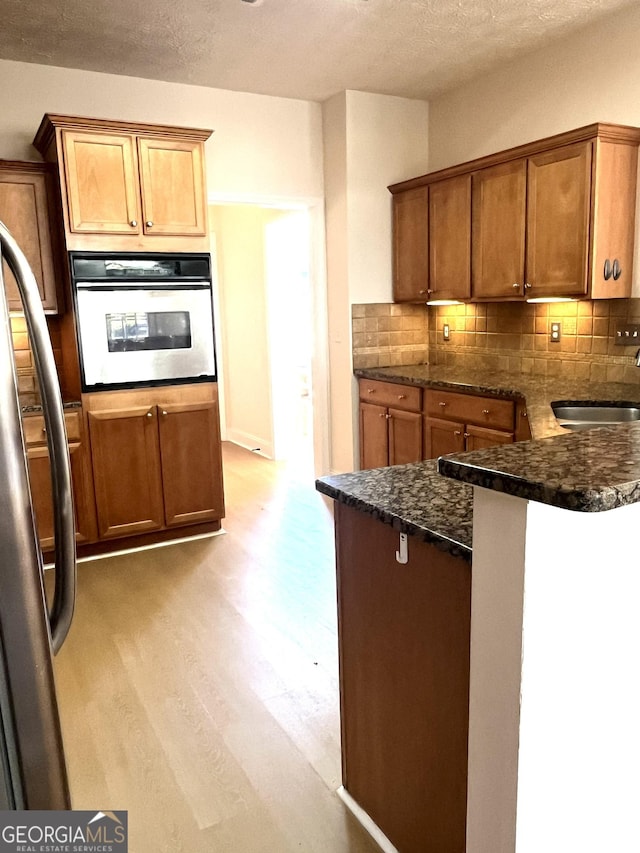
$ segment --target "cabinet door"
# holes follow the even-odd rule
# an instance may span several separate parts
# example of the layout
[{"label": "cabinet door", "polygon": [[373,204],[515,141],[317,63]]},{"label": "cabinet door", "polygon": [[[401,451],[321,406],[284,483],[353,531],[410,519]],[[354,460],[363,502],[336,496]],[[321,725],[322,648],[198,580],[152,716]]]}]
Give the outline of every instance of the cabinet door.
[{"label": "cabinet door", "polygon": [[142,191],[144,234],[204,236],[207,230],[203,144],[198,142],[151,138],[138,138],[138,145]]},{"label": "cabinet door", "polygon": [[389,457],[388,442],[387,408],[367,403],[360,403],[359,411],[360,417],[359,429],[360,447],[360,470],[387,466]]},{"label": "cabinet door", "polygon": [[[0,164],[0,219],[7,227],[24,253],[36,279],[45,310],[54,313],[58,310],[52,238],[53,224],[49,215],[48,180],[47,174],[20,170],[4,169]],[[10,309],[23,311],[15,279],[7,264],[3,260],[2,271]]]},{"label": "cabinet door", "polygon": [[135,139],[132,135],[82,131],[62,130],[69,228],[74,233],[137,234],[141,232],[138,170]]},{"label": "cabinet door", "polygon": [[[27,452],[31,495],[40,545],[43,551],[52,550],[54,546],[54,524],[50,461],[47,446],[29,448]],[[86,463],[84,446],[78,442],[69,444],[76,533],[76,541],[80,543],[90,541],[93,537],[94,522],[90,504],[90,497],[87,486],[85,467]]]},{"label": "cabinet door", "polygon": [[430,459],[456,452],[461,452],[465,450],[464,424],[457,422],[425,417],[424,422],[424,459]]},{"label": "cabinet door", "polygon": [[505,444],[513,443],[514,439],[514,434],[486,428],[467,425],[465,433],[466,442],[465,449],[469,451],[487,448]]},{"label": "cabinet door", "polygon": [[393,253],[394,257],[393,294],[394,301],[427,301],[429,266],[428,243],[428,187],[420,187],[393,195]]},{"label": "cabinet door", "polygon": [[174,526],[220,519],[224,514],[218,407],[216,402],[158,405],[160,447],[166,526]]},{"label": "cabinet door", "polygon": [[390,465],[411,463],[421,461],[422,457],[422,414],[394,409],[389,409],[388,414],[388,460]]},{"label": "cabinet door", "polygon": [[468,299],[471,294],[471,175],[463,175],[431,184],[429,188],[429,299]]},{"label": "cabinet door", "polygon": [[156,407],[145,406],[113,411],[93,411],[88,414],[98,521],[98,533],[101,538],[124,536],[163,527],[163,508]]},{"label": "cabinet door", "polygon": [[499,299],[522,298],[524,290],[526,194],[526,160],[519,160],[479,170],[472,176],[472,297],[480,299]]},{"label": "cabinet door", "polygon": [[591,172],[592,144],[589,142],[565,147],[547,153],[531,156],[528,161],[527,223],[527,252],[526,265],[528,282],[531,286],[527,294],[532,297],[557,296],[579,296],[587,293],[588,279]]},{"label": "cabinet door", "polygon": [[470,564],[414,537],[409,537],[407,564],[400,566],[394,557],[398,546],[398,531],[365,514],[336,502],[338,610],[343,783],[347,791],[371,817],[397,849],[406,853],[462,853],[465,849],[467,782],[471,579]]}]

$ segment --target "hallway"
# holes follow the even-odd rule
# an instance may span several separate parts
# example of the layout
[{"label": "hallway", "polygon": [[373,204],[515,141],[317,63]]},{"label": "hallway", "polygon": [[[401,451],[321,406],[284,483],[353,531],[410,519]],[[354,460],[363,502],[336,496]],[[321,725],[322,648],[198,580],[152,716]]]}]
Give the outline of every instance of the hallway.
[{"label": "hallway", "polygon": [[337,643],[332,515],[313,487],[313,476],[295,467],[288,468],[230,444],[223,445],[227,512],[224,535],[80,564],[77,615],[68,639],[55,664],[74,808],[129,810],[130,853],[367,853],[379,849],[334,794],[340,779]]}]

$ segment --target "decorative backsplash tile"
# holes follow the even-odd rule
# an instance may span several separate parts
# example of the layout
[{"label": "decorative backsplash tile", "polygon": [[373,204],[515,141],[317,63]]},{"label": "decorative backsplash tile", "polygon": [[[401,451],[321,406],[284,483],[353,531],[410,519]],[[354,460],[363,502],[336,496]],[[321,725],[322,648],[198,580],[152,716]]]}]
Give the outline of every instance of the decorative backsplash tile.
[{"label": "decorative backsplash tile", "polygon": [[[562,375],[573,378],[613,381],[640,382],[640,369],[635,366],[634,357],[640,342],[624,346],[615,345],[615,330],[618,323],[640,323],[640,299],[629,299],[540,304],[518,303],[488,303],[430,307],[423,305],[389,304],[352,305],[354,368],[424,363],[481,366],[487,369],[504,369],[544,376]],[[551,323],[560,322],[560,339],[550,341]],[[449,325],[451,339],[444,341],[443,327]]]}]

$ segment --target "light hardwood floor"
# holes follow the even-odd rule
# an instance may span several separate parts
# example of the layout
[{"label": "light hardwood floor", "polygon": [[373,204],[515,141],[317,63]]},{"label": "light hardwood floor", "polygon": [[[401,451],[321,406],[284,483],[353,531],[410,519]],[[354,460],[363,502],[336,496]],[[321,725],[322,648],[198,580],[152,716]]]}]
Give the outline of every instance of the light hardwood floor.
[{"label": "light hardwood floor", "polygon": [[334,794],[340,782],[338,682],[332,511],[313,488],[313,475],[297,465],[289,469],[231,445],[224,445],[226,511],[225,535],[80,564],[77,614],[68,639],[56,660],[57,684],[74,808],[129,810],[130,853],[373,853],[379,849]]}]

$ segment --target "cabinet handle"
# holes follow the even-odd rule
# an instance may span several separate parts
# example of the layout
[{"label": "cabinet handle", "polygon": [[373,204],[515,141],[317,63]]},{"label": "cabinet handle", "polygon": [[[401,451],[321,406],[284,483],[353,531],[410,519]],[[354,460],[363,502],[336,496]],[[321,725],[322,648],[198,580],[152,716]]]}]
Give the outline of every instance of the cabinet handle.
[{"label": "cabinet handle", "polygon": [[489,409],[483,409],[482,412],[485,415],[489,415],[490,411]]},{"label": "cabinet handle", "polygon": [[612,267],[612,276],[615,282],[620,278],[621,274],[621,269],[620,264],[618,259],[614,259]]},{"label": "cabinet handle", "polygon": [[603,276],[606,282],[610,279],[612,274],[611,261],[607,258],[604,262]]},{"label": "cabinet handle", "polygon": [[149,220],[147,222],[146,220],[145,226],[149,228],[153,227],[154,222]]},{"label": "cabinet handle", "polygon": [[442,401],[440,403],[439,401],[439,406],[444,408],[447,404],[446,402]]},{"label": "cabinet handle", "polygon": [[135,228],[138,224],[137,220],[134,219],[130,221],[130,226]]}]

